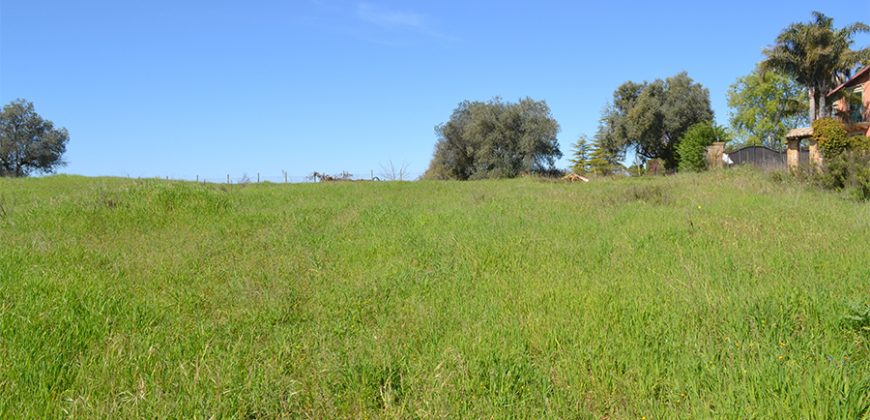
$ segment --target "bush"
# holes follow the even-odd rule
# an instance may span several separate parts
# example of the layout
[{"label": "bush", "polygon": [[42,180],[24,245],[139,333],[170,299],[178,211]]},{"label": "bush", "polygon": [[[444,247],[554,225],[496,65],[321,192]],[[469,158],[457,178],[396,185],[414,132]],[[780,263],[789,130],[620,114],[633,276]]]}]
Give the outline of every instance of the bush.
[{"label": "bush", "polygon": [[849,136],[845,126],[841,121],[830,118],[816,120],[813,124],[813,139],[817,141],[821,152],[825,160],[824,169],[818,177],[819,182],[823,187],[848,191],[855,199],[865,200],[870,199],[870,138],[863,136]]},{"label": "bush", "polygon": [[860,152],[870,153],[870,137],[864,136],[853,136],[849,138],[849,146],[850,150]]},{"label": "bush", "polygon": [[812,125],[813,131],[813,138],[818,144],[824,158],[831,159],[851,149],[851,141],[848,136],[845,126],[841,121],[831,118],[823,118],[814,121]]},{"label": "bush", "polygon": [[701,122],[690,127],[683,136],[677,146],[676,150],[679,161],[678,166],[679,171],[699,172],[707,169],[706,154],[706,148],[717,141],[725,142],[729,140],[727,134],[723,128],[715,125],[711,122]]},{"label": "bush", "polygon": [[870,200],[870,138],[863,136],[844,136],[845,129],[841,132],[838,127],[843,125],[826,121],[818,125],[814,124],[814,137],[819,141],[820,149],[823,144],[827,146],[827,151],[821,151],[825,157],[821,172],[805,168],[791,172],[774,172],[773,181],[782,182],[791,179],[802,182],[808,182],[824,188],[844,191],[857,200]]},{"label": "bush", "polygon": [[854,198],[861,200],[866,200],[870,199],[870,152],[859,150],[848,150],[825,161],[825,170],[818,177],[820,184],[824,187],[828,188],[848,191]]},{"label": "bush", "polygon": [[646,162],[646,174],[656,176],[660,175],[664,175],[667,173],[666,168],[666,162],[662,159],[655,158],[657,159],[651,159]]}]

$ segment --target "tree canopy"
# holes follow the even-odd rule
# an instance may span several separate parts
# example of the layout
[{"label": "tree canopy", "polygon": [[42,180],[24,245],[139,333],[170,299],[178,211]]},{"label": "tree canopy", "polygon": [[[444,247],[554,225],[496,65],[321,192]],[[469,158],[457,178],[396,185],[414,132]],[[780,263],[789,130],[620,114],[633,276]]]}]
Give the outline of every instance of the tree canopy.
[{"label": "tree canopy", "polygon": [[490,178],[514,177],[524,173],[553,170],[556,159],[562,157],[556,137],[560,127],[553,117],[546,102],[524,98],[515,103],[504,102],[499,97],[486,102],[476,101],[463,101],[453,112],[448,122],[435,127],[438,138],[432,160],[423,178],[428,179],[456,179],[460,180]]},{"label": "tree canopy", "polygon": [[826,94],[849,77],[855,68],[870,61],[870,47],[852,51],[853,38],[856,34],[870,32],[870,26],[860,22],[851,24],[839,29],[834,28],[833,19],[815,10],[809,23],[794,23],[785,28],[777,37],[775,45],[765,50],[766,59],[762,63],[762,70],[777,70],[791,77],[798,83],[808,89],[809,99],[809,121],[830,116],[831,104],[826,103]]},{"label": "tree canopy", "polygon": [[619,160],[620,156],[614,152],[614,150],[603,143],[600,137],[596,137],[591,149],[588,165],[591,173],[598,176],[607,176],[612,175],[618,171],[621,167]]},{"label": "tree canopy", "polygon": [[55,129],[52,122],[44,119],[35,112],[33,103],[20,99],[5,105],[0,113],[0,176],[13,176],[18,177],[27,176],[35,172],[47,173],[64,164],[62,157],[69,139],[69,134],[65,128]]},{"label": "tree canopy", "polygon": [[730,139],[725,129],[708,121],[695,124],[688,129],[679,142],[677,149],[677,153],[679,157],[679,171],[697,172],[705,170],[707,166],[706,157],[706,147],[711,145],[715,142],[726,142]]},{"label": "tree canopy", "polygon": [[741,143],[749,145],[762,145],[776,149],[781,149],[787,131],[808,124],[808,95],[794,79],[777,71],[766,71],[756,68],[753,72],[738,79],[728,90],[728,104],[732,109],[730,121]]},{"label": "tree canopy", "polygon": [[699,122],[711,121],[713,117],[708,90],[691,79],[687,73],[683,72],[664,80],[658,79],[652,82],[637,83],[629,81],[617,88],[613,95],[613,102],[603,111],[598,137],[601,147],[623,151],[632,146],[637,154],[646,159],[661,158],[669,169],[675,169],[677,165],[676,147],[679,140],[689,127]]}]

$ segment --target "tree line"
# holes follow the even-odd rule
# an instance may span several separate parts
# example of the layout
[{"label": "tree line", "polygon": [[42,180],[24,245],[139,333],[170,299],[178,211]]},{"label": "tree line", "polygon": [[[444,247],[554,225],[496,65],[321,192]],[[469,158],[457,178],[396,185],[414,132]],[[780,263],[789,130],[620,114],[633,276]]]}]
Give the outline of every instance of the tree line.
[{"label": "tree line", "polygon": [[[751,73],[738,79],[728,90],[728,104],[732,110],[729,129],[715,125],[708,90],[684,72],[662,79],[638,82],[628,81],[617,87],[602,113],[595,136],[582,135],[573,146],[571,171],[581,174],[607,175],[626,170],[621,163],[630,152],[638,162],[628,171],[638,174],[650,169],[669,171],[703,170],[703,152],[713,142],[734,139],[741,144],[758,144],[781,149],[786,131],[832,115],[832,104],[826,102],[826,93],[850,77],[860,66],[870,64],[870,48],[852,49],[855,34],[870,32],[870,26],[859,22],[836,29],[832,18],[813,11],[811,21],[791,24],[778,35],[773,46],[764,50],[765,58]],[[488,101],[462,101],[446,122],[436,127],[437,140],[432,158],[423,178],[468,180],[472,179],[514,177],[527,173],[557,173],[556,160],[562,157],[557,136],[560,128],[545,101],[526,98],[511,103],[496,97]],[[24,100],[16,100],[4,106],[0,115],[0,176],[25,176],[35,173],[49,173],[64,164],[62,157],[69,139],[69,132],[36,114],[33,104]]]},{"label": "tree line", "polygon": [[[715,125],[708,90],[684,72],[649,82],[628,81],[617,87],[601,115],[595,136],[582,135],[573,145],[570,170],[579,174],[609,175],[621,171],[639,174],[652,168],[657,171],[696,171],[705,169],[704,152],[714,142],[734,140],[738,144],[766,146],[781,150],[785,134],[790,130],[832,115],[832,104],[826,102],[826,93],[846,80],[863,65],[870,65],[870,48],[851,49],[856,34],[870,32],[868,25],[858,22],[836,29],[832,19],[819,12],[813,12],[810,22],[792,23],[778,35],[773,46],[764,50],[765,57],[750,74],[739,78],[728,90],[728,103],[731,111],[729,128]],[[424,178],[435,179],[471,179],[516,176],[523,173],[550,173],[556,171],[554,161],[562,156],[556,135],[560,126],[551,115],[545,102],[525,98],[516,103],[507,103],[497,98],[488,102],[463,102],[454,111],[449,120],[435,129],[438,138],[432,160]],[[621,164],[627,153],[633,153],[638,163],[626,169]]]}]

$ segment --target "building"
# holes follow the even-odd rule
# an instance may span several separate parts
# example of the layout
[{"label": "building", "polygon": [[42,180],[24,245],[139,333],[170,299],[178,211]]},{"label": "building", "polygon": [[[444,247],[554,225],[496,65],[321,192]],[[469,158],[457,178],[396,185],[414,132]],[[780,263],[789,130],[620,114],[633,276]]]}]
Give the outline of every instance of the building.
[{"label": "building", "polygon": [[[846,128],[850,135],[863,135],[870,136],[870,66],[866,66],[857,72],[854,76],[826,94],[826,102],[831,103],[835,117],[840,119],[846,124]],[[802,140],[808,140],[809,160],[813,165],[819,165],[821,161],[821,155],[816,142],[812,140],[813,131],[811,127],[792,129],[786,134],[787,148],[787,166],[791,169],[797,169],[800,164],[800,152]]]},{"label": "building", "polygon": [[860,70],[851,78],[827,94],[827,99],[833,102],[834,113],[836,117],[841,119],[846,125],[851,134],[862,134],[870,137],[870,65]]}]

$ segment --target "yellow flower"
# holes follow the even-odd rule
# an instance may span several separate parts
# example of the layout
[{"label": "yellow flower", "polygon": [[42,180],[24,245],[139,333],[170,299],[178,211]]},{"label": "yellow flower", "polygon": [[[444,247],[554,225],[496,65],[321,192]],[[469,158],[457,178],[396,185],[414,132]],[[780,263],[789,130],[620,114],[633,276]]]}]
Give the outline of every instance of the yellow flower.
[{"label": "yellow flower", "polygon": [[780,347],[784,348],[787,345],[782,341],[780,341],[779,344]]},{"label": "yellow flower", "polygon": [[783,360],[784,358],[785,357],[781,355],[779,356],[778,357],[779,360]]}]

